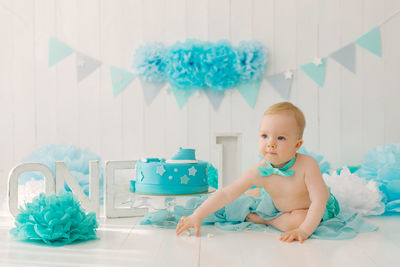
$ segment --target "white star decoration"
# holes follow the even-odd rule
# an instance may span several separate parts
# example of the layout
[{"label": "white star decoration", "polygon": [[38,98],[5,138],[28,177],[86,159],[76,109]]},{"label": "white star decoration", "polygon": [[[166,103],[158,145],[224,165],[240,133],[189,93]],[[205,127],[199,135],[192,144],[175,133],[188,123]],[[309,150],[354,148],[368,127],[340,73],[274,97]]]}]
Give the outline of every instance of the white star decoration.
[{"label": "white star decoration", "polygon": [[170,181],[171,180],[173,179],[173,176],[170,176],[168,177]]},{"label": "white star decoration", "polygon": [[318,66],[323,64],[322,59],[318,57],[317,57],[315,58],[314,58],[313,62],[318,68]]},{"label": "white star decoration", "polygon": [[195,167],[193,165],[189,170],[188,168],[189,174],[189,176],[195,176],[195,175],[197,171]]},{"label": "white star decoration", "polygon": [[293,76],[293,74],[291,70],[287,70],[284,74],[285,75],[285,79],[287,80],[291,80]]},{"label": "white star decoration", "polygon": [[188,184],[188,183],[190,179],[186,176],[188,175],[185,175],[181,177],[181,184]]},{"label": "white star decoration", "polygon": [[166,171],[163,165],[159,166],[158,165],[156,172],[157,173],[161,176],[162,176]]}]

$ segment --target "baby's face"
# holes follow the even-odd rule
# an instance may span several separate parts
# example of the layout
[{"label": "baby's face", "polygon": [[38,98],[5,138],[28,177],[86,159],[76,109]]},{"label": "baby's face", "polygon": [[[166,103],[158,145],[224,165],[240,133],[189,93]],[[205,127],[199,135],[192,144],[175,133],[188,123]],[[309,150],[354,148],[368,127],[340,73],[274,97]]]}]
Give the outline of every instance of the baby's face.
[{"label": "baby's face", "polygon": [[296,152],[301,146],[303,141],[299,137],[297,125],[296,121],[293,115],[289,113],[280,113],[282,114],[265,115],[262,120],[260,129],[259,140],[259,152],[265,160],[275,165],[279,165],[288,161],[295,156]]}]

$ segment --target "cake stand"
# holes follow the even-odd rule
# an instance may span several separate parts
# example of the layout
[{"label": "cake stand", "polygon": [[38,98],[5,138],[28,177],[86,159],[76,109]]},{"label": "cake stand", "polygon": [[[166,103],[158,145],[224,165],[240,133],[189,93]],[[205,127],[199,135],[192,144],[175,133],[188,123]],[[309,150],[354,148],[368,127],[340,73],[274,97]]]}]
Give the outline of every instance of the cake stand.
[{"label": "cake stand", "polygon": [[[160,195],[137,193],[131,193],[132,197],[131,198],[131,207],[137,208],[142,207],[151,208],[156,211],[166,211],[166,219],[158,224],[155,224],[159,227],[166,228],[175,228],[177,223],[177,219],[174,213],[174,209],[177,203],[177,198],[193,197],[195,196],[206,195],[214,193],[216,190],[210,186],[207,192],[191,194],[164,195]],[[161,199],[164,207],[159,208],[155,207],[150,203],[149,199]]]}]

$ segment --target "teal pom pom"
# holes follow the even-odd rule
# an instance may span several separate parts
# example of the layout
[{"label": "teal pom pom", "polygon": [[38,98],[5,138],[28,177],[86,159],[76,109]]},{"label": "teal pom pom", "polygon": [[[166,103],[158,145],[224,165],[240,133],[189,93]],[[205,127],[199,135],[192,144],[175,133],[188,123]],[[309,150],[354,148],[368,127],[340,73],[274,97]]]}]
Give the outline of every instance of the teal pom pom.
[{"label": "teal pom pom", "polygon": [[154,43],[150,43],[139,47],[136,51],[134,57],[133,63],[133,67],[137,72],[140,77],[144,80],[150,82],[163,82],[165,79],[166,60],[165,58],[168,50],[166,46],[161,43],[156,42]]},{"label": "teal pom pom", "polygon": [[385,197],[384,201],[386,205],[386,212],[400,212],[400,144],[386,144],[388,145],[379,146],[369,151],[363,158],[361,167],[355,174],[368,180],[374,180],[380,185],[379,189],[381,190]]},{"label": "teal pom pom", "polygon": [[330,163],[326,161],[324,163],[323,161],[323,157],[322,155],[318,155],[312,152],[308,152],[304,147],[302,147],[297,151],[300,153],[312,156],[318,163],[322,174],[327,173],[329,173],[330,167],[331,169]]},{"label": "teal pom pom", "polygon": [[208,178],[208,182],[209,186],[214,187],[212,188],[218,189],[218,171],[212,164],[208,163],[207,168]]},{"label": "teal pom pom", "polygon": [[240,83],[249,83],[253,81],[257,81],[262,79],[267,69],[267,50],[265,46],[261,42],[257,41],[241,41],[235,50],[237,55],[236,69],[240,76]]},{"label": "teal pom pom", "polygon": [[76,241],[84,241],[96,238],[96,229],[98,225],[96,218],[96,214],[92,212],[85,215],[84,209],[80,205],[75,195],[69,192],[62,191],[58,196],[54,194],[47,196],[44,194],[35,197],[32,203],[26,203],[26,209],[22,208],[15,221],[16,228],[11,229],[10,233],[18,239],[29,241],[41,241],[48,245],[55,246],[60,246],[72,243]]}]

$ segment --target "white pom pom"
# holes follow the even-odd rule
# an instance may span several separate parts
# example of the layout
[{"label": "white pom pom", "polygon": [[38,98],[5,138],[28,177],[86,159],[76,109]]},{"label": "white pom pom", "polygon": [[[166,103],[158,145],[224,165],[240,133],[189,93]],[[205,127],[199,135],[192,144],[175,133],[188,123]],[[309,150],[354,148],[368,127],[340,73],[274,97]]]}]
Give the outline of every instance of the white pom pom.
[{"label": "white pom pom", "polygon": [[339,176],[335,171],[329,175],[323,173],[323,177],[326,183],[330,188],[332,193],[338,201],[341,208],[349,211],[353,213],[359,213],[363,215],[378,215],[384,213],[385,209],[385,205],[382,201],[382,192],[380,191],[376,182],[371,180],[368,182],[364,179],[357,176],[351,173],[348,168],[343,168]]},{"label": "white pom pom", "polygon": [[23,185],[19,185],[18,188],[18,205],[24,205],[24,203],[32,202],[33,198],[44,192],[44,188],[45,188],[44,184],[44,180],[36,180],[32,178],[30,180]]}]

